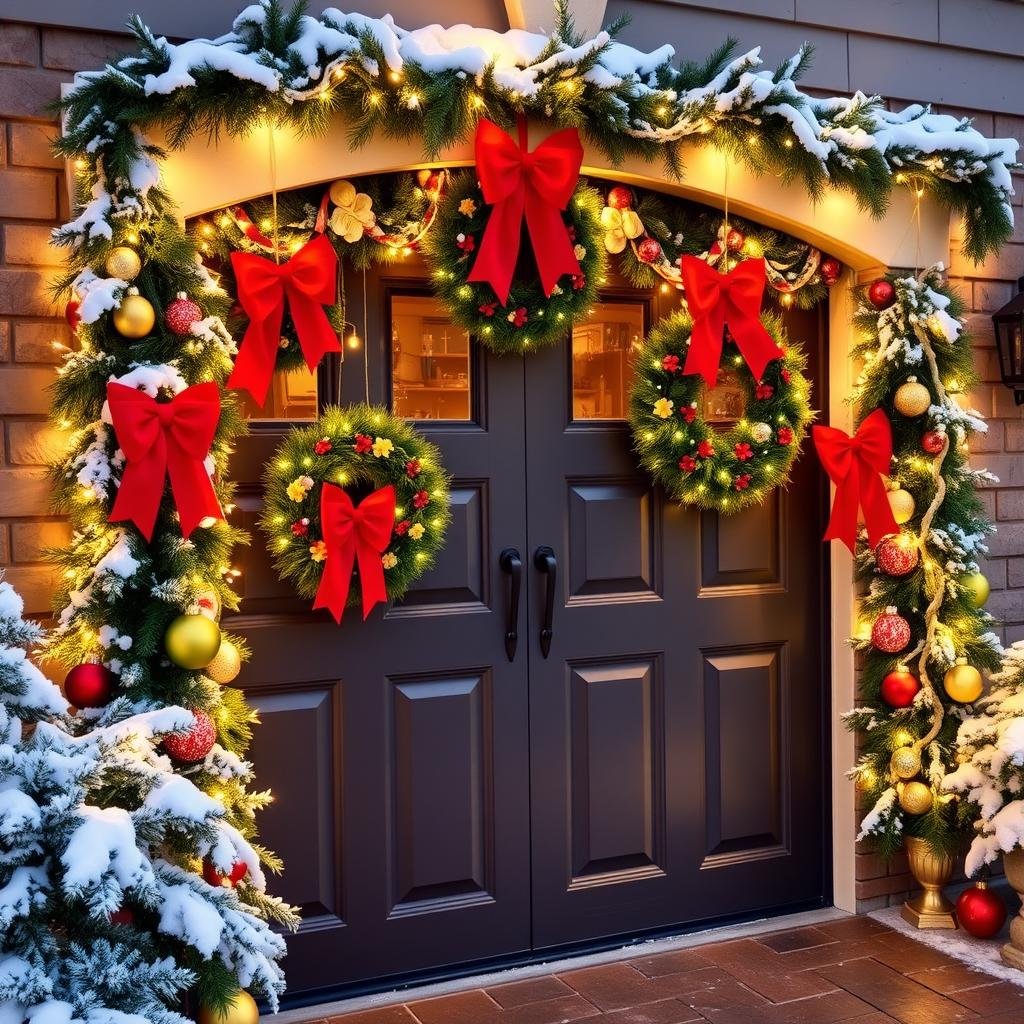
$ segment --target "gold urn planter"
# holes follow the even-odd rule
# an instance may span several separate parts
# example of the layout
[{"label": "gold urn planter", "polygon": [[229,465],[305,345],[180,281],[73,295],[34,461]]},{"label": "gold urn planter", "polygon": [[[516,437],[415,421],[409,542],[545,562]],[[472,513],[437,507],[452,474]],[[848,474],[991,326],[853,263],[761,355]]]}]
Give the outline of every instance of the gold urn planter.
[{"label": "gold urn planter", "polygon": [[[919,929],[957,929],[953,905],[943,894],[942,890],[952,877],[955,859],[950,855],[933,853],[927,842],[919,838],[906,837],[905,844],[911,874],[923,890],[904,903],[901,911],[903,918]],[[1021,937],[1024,941],[1024,919],[1020,919]],[[1022,879],[1024,879],[1024,863],[1022,863]],[[1022,946],[1022,957],[1024,957],[1024,944]]]},{"label": "gold urn planter", "polygon": [[[1001,952],[1002,959],[1007,965],[1024,971],[1024,905],[1021,910],[1012,920],[1010,926],[1010,941],[1004,945]],[[1024,849],[1017,848],[1003,856],[1004,871],[1007,880],[1018,895],[1024,900]]]}]

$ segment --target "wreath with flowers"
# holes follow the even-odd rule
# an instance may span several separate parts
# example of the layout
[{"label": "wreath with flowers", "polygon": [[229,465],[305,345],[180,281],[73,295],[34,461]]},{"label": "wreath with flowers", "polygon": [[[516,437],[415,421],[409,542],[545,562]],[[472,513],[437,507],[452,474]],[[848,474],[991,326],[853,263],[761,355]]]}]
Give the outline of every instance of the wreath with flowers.
[{"label": "wreath with flowers", "polygon": [[780,319],[766,314],[760,321],[784,355],[768,363],[762,378],[755,380],[732,338],[727,333],[718,372],[726,371],[735,390],[742,390],[742,409],[719,425],[708,420],[705,408],[726,391],[720,376],[718,387],[709,390],[700,375],[683,373],[692,330],[692,319],[686,311],[679,311],[663,319],[649,335],[637,356],[630,400],[630,421],[634,443],[643,466],[664,486],[672,499],[729,514],[762,503],[772,488],[785,484],[814,415],[809,405],[810,383],[804,375],[806,360],[800,349],[788,342]]},{"label": "wreath with flowers", "polygon": [[[422,250],[432,275],[434,290],[456,324],[462,326],[487,347],[500,354],[529,352],[553,343],[564,337],[575,320],[585,317],[596,297],[597,289],[604,276],[606,261],[599,216],[604,202],[595,190],[580,182],[562,216],[582,273],[561,276],[550,296],[545,296],[535,268],[522,258],[512,283],[506,304],[501,304],[489,283],[468,281],[490,213],[477,180],[470,172],[455,174],[438,206],[434,229],[423,239]],[[530,249],[524,244],[521,253]]]},{"label": "wreath with flowers", "polygon": [[[450,517],[449,484],[438,449],[408,424],[380,406],[360,405],[328,408],[317,422],[290,431],[267,466],[265,504],[260,524],[268,536],[268,547],[282,577],[291,580],[302,597],[320,600],[327,561],[336,554],[335,541],[321,519],[325,490],[341,491],[354,516],[372,498],[394,490],[387,506],[390,521],[372,558],[380,561],[387,600],[399,599],[434,563],[443,545]],[[355,559],[342,604],[353,605],[363,601],[362,584],[370,565],[362,559],[370,557],[363,548]]]}]

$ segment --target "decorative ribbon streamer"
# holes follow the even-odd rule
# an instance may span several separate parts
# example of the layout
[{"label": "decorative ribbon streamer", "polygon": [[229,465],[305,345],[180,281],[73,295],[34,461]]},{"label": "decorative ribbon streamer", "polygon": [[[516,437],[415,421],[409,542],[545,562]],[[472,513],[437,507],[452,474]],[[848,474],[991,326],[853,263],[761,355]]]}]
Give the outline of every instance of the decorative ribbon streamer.
[{"label": "decorative ribbon streamer", "polygon": [[250,321],[227,386],[248,391],[259,404],[263,405],[273,373],[280,342],[282,321],[287,303],[307,365],[312,373],[325,353],[340,350],[340,343],[322,307],[335,303],[337,283],[337,255],[326,236],[319,235],[304,246],[287,262],[279,265],[257,254],[232,252],[231,259],[236,277],[239,301]]},{"label": "decorative ribbon streamer", "polygon": [[681,274],[690,313],[693,319],[691,341],[684,368],[684,374],[701,374],[709,387],[715,387],[722,351],[724,330],[726,325],[756,380],[760,381],[769,362],[784,355],[760,321],[762,298],[766,280],[765,262],[763,258],[746,260],[740,263],[729,273],[722,274],[697,257],[684,254],[680,259]]},{"label": "decorative ribbon streamer", "polygon": [[493,207],[468,281],[489,283],[503,305],[507,302],[519,252],[522,222],[525,218],[544,294],[550,296],[559,277],[565,274],[581,275],[581,269],[560,212],[566,208],[576,186],[584,151],[576,128],[564,129],[548,137],[532,152],[527,149],[526,120],[519,118],[519,144],[487,118],[479,121],[475,139],[476,167],[485,201]]},{"label": "decorative ribbon streamer", "polygon": [[358,563],[364,621],[376,603],[388,600],[381,557],[390,540],[394,524],[396,498],[394,487],[390,485],[375,490],[356,507],[346,491],[336,485],[324,483],[321,490],[320,509],[321,531],[328,550],[323,573],[314,604],[314,609],[327,608],[339,625],[350,593],[353,568]]},{"label": "decorative ribbon streamer", "polygon": [[148,542],[151,538],[164,490],[164,481],[168,478],[181,523],[182,535],[187,538],[206,517],[224,518],[204,462],[209,453],[220,415],[219,391],[216,382],[205,382],[185,389],[168,402],[161,404],[144,392],[112,381],[107,386],[107,401],[118,444],[126,456],[126,463],[109,522],[133,521]]},{"label": "decorative ribbon streamer", "polygon": [[864,419],[852,438],[841,429],[816,425],[812,432],[819,458],[830,479],[836,484],[836,491],[825,540],[839,539],[854,553],[857,533],[858,506],[862,507],[870,545],[874,547],[887,535],[898,532],[898,526],[892,512],[881,477],[889,473],[892,454],[892,426],[883,410],[877,409]]}]

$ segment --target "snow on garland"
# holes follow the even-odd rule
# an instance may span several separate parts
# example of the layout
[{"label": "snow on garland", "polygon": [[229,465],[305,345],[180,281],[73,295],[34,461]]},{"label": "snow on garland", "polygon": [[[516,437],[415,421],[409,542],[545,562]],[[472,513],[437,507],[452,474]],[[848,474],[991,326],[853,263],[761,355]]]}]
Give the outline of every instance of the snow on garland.
[{"label": "snow on garland", "polygon": [[813,196],[830,187],[850,191],[866,210],[882,213],[894,184],[924,191],[965,218],[964,254],[978,261],[1012,234],[1010,168],[1016,164],[1016,141],[984,138],[968,121],[915,105],[890,113],[876,95],[817,99],[800,91],[796,83],[812,57],[807,46],[773,72],[763,68],[758,48],[734,57],[732,45],[723,46],[702,64],[673,65],[674,51],[669,44],[647,54],[615,41],[619,23],[587,40],[575,33],[565,4],[559,5],[558,29],[550,36],[516,30],[502,33],[463,25],[403,30],[388,15],[379,19],[329,8],[317,20],[296,8],[286,15],[276,0],[263,0],[242,10],[225,36],[174,44],[155,36],[137,17],[132,23],[140,51],[95,72],[81,73],[64,103],[68,131],[58,144],[62,152],[86,160],[91,197],[80,215],[60,232],[63,240],[82,244],[111,236],[116,226],[168,201],[156,186],[156,154],[138,130],[161,124],[175,147],[199,130],[244,133],[269,118],[307,130],[326,131],[333,110],[346,113],[353,145],[367,142],[375,132],[401,138],[420,135],[429,158],[468,135],[482,114],[508,128],[519,113],[534,114],[557,126],[578,126],[613,162],[628,154],[663,158],[672,173],[681,173],[683,143],[718,146],[756,172],[801,178]]}]

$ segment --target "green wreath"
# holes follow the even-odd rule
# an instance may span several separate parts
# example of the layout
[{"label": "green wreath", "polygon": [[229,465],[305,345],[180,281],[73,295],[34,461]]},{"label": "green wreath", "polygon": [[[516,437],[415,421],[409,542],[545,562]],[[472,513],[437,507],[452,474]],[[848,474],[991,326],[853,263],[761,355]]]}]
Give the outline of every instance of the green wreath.
[{"label": "green wreath", "polygon": [[719,430],[700,415],[704,384],[699,374],[682,374],[693,324],[687,312],[681,310],[663,319],[651,333],[638,354],[630,402],[630,422],[635,446],[643,466],[665,487],[672,499],[729,514],[762,503],[771,489],[786,482],[814,414],[809,405],[810,385],[803,372],[807,361],[798,347],[788,344],[781,320],[765,314],[760,320],[784,353],[784,357],[770,362],[761,381],[755,381],[733,341],[726,335],[720,366],[733,370],[746,398],[742,412],[732,425]]},{"label": "green wreath", "polygon": [[[390,542],[381,557],[389,601],[402,597],[413,582],[432,566],[443,545],[450,516],[448,479],[442,465],[439,449],[385,408],[363,405],[328,408],[316,423],[290,431],[268,464],[265,474],[265,505],[260,524],[268,536],[268,546],[280,575],[292,581],[301,597],[315,598],[323,571],[326,549],[320,525],[320,496],[323,483],[341,484],[357,504],[367,493],[390,484],[396,491],[395,522]],[[352,579],[348,605],[359,604],[360,592],[357,573]]]},{"label": "green wreath", "polygon": [[455,176],[438,208],[436,224],[424,240],[423,251],[433,276],[434,290],[454,321],[498,354],[521,353],[549,345],[564,337],[575,320],[585,317],[594,302],[606,265],[599,218],[603,201],[596,191],[581,183],[577,187],[563,216],[583,274],[570,278],[564,275],[550,297],[545,297],[535,270],[515,276],[506,305],[500,303],[488,283],[467,282],[490,212],[473,174],[464,172]]}]

